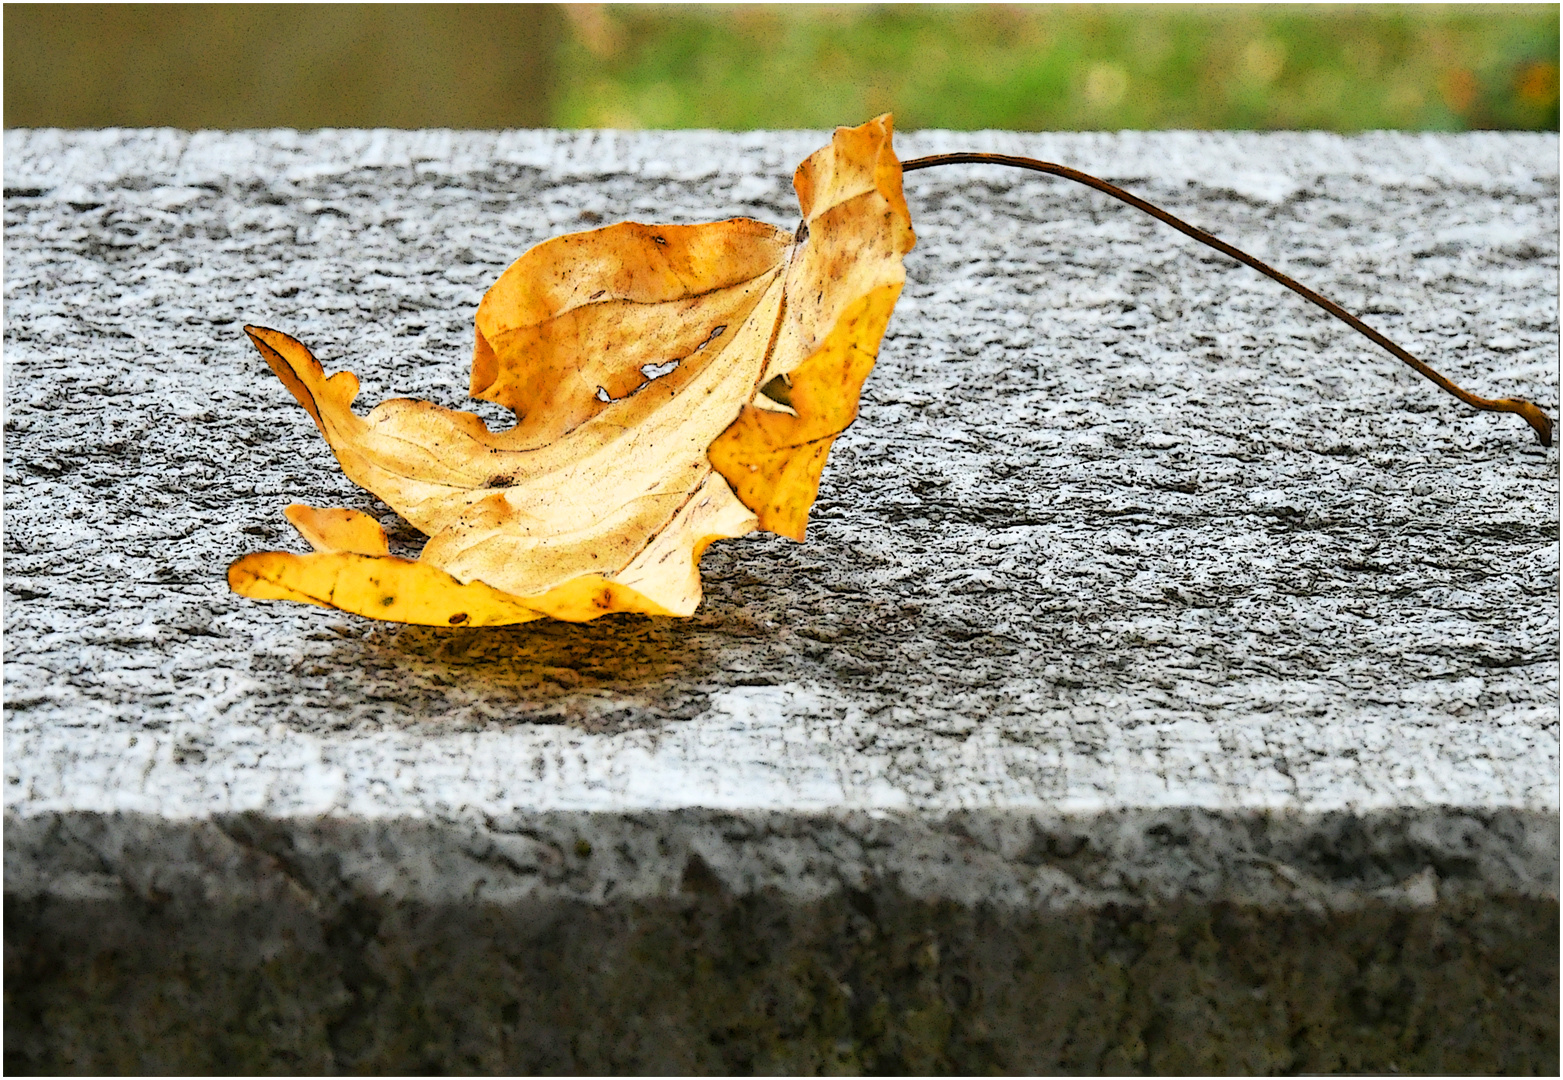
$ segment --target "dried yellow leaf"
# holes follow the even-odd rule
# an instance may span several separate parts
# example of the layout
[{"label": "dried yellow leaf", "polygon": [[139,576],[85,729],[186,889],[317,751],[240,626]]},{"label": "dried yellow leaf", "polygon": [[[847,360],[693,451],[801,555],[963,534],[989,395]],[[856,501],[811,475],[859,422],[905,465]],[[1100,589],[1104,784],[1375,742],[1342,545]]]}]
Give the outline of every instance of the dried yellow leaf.
[{"label": "dried yellow leaf", "polygon": [[430,537],[416,562],[391,556],[378,523],[360,512],[292,506],[287,515],[315,550],[313,554],[258,553],[230,568],[230,586],[245,596],[317,603],[375,618],[435,625],[496,625],[547,616],[581,622],[613,611],[689,616],[702,598],[698,561],[710,542],[763,528],[801,540],[830,444],[855,419],[858,397],[904,279],[902,259],[913,243],[888,116],[837,134],[799,167],[795,180],[805,223],[795,234],[748,218],[694,226],[617,225],[545,241],[518,259],[486,294],[478,310],[471,394],[512,409],[516,425],[495,433],[476,415],[405,399],[386,401],[361,418],[351,408],[360,384],[350,372],[329,376],[302,343],[273,329],[245,328],[271,368],[315,421],[348,476]]}]

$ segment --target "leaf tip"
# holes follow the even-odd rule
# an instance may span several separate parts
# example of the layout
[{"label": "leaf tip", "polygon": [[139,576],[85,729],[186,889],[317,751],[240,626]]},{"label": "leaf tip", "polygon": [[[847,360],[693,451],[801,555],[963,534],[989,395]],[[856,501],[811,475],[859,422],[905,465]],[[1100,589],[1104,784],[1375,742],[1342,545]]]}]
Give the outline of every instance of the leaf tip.
[{"label": "leaf tip", "polygon": [[1538,441],[1544,448],[1553,446],[1554,424],[1550,417],[1538,407],[1529,402],[1523,402],[1526,408],[1521,414],[1534,430]]},{"label": "leaf tip", "polygon": [[256,600],[299,599],[319,605],[319,600],[295,596],[287,590],[279,589],[274,575],[266,572],[274,566],[276,556],[285,553],[269,552],[252,552],[241,557],[229,565],[226,576],[229,589],[233,594]]}]

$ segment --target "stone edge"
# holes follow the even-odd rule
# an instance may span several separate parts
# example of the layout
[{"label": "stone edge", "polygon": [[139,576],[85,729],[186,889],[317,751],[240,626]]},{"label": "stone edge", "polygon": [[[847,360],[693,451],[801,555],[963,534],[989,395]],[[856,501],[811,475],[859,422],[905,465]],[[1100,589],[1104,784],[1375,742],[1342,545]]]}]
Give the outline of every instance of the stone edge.
[{"label": "stone edge", "polygon": [[1437,807],[1356,812],[1218,811],[1183,808],[1131,809],[1084,815],[1040,810],[988,810],[935,813],[728,811],[696,808],[645,812],[523,812],[468,821],[422,818],[270,817],[255,813],[179,819],[132,813],[5,813],[5,892],[8,898],[198,903],[280,901],[327,909],[363,897],[433,903],[648,902],[713,889],[735,895],[774,893],[803,904],[841,892],[892,887],[921,900],[1039,910],[1191,901],[1332,912],[1379,904],[1413,908],[1492,896],[1557,900],[1559,876],[1559,817],[1556,811]]}]

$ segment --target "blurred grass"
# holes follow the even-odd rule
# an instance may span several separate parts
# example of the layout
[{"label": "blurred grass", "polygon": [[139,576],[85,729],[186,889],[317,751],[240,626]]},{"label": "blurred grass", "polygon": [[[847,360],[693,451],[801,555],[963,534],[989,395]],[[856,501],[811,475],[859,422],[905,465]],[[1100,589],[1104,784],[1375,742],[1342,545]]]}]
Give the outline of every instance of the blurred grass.
[{"label": "blurred grass", "polygon": [[899,127],[1050,129],[1182,128],[1459,130],[1473,128],[1558,130],[1559,8],[1555,5],[804,6],[5,4],[4,125],[9,126],[316,127],[323,126],[827,128],[893,110]]},{"label": "blurred grass", "polygon": [[1460,130],[1475,128],[1558,130],[1558,5],[976,6],[686,7],[575,5],[569,9],[572,32],[559,55],[552,114],[559,127],[820,128],[893,110],[900,128],[1044,130],[1193,128],[1197,129]]},{"label": "blurred grass", "polygon": [[549,124],[553,58],[566,34],[564,18],[553,5],[305,4],[6,4],[4,8],[4,122],[6,127],[172,126],[186,128],[309,127],[535,127]]}]

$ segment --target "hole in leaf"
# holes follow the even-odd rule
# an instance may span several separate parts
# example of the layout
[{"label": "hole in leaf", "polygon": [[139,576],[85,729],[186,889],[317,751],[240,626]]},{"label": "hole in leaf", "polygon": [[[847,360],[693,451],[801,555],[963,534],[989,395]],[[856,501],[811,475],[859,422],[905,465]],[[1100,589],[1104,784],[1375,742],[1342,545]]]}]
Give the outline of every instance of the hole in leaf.
[{"label": "hole in leaf", "polygon": [[792,404],[791,398],[792,388],[790,377],[784,374],[777,376],[770,380],[760,389],[760,393],[778,404],[791,408]]}]

